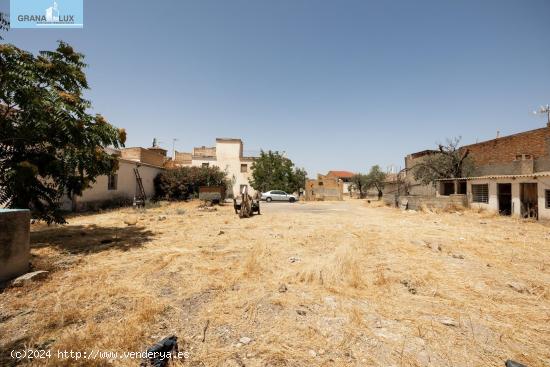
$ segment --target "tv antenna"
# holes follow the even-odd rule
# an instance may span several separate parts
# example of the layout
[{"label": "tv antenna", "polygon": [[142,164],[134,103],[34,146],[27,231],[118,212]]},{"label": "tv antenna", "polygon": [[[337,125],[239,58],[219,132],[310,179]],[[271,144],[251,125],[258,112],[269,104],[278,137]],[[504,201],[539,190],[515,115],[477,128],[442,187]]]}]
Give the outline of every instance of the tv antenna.
[{"label": "tv antenna", "polygon": [[535,114],[546,114],[547,116],[547,123],[549,127],[550,125],[550,105],[547,104],[546,106],[542,106],[537,110],[532,112]]}]

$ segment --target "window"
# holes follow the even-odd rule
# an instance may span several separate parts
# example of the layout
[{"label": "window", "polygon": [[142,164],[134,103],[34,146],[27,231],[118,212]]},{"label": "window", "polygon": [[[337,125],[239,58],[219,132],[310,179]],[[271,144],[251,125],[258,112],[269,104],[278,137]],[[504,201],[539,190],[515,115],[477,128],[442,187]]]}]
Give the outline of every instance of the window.
[{"label": "window", "polygon": [[242,173],[247,172],[247,164],[241,164],[241,171]]},{"label": "window", "polygon": [[108,190],[117,190],[117,186],[118,176],[117,174],[110,174],[112,175],[108,175]]},{"label": "window", "polygon": [[475,184],[477,185],[472,185],[472,192],[473,202],[478,203],[488,203],[488,184]]},{"label": "window", "polygon": [[209,167],[209,163],[207,162],[203,163],[202,164],[202,168],[208,168]]},{"label": "window", "polygon": [[550,209],[550,190],[545,190],[545,200],[546,206],[544,206],[548,209]]},{"label": "window", "polygon": [[530,160],[532,159],[532,155],[530,154],[516,154],[516,160]]}]

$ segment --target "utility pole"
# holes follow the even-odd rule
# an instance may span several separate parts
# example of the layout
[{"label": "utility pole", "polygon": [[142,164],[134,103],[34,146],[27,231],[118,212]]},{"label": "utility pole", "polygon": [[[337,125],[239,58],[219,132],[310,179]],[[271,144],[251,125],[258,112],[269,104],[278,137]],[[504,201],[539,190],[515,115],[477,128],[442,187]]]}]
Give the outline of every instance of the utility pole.
[{"label": "utility pole", "polygon": [[534,111],[534,114],[546,114],[547,116],[547,124],[550,128],[550,105],[547,104],[546,106],[541,106],[538,111]]},{"label": "utility pole", "polygon": [[175,142],[179,140],[177,138],[173,138],[173,144],[172,159],[174,160],[176,159],[175,148]]}]

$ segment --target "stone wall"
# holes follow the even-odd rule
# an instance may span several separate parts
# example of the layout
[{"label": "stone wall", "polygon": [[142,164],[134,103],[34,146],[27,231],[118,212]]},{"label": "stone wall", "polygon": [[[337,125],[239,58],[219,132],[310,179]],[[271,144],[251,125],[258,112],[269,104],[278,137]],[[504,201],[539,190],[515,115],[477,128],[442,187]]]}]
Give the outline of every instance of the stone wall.
[{"label": "stone wall", "polygon": [[411,154],[405,157],[405,164],[406,170],[404,180],[408,185],[409,189],[409,194],[416,196],[435,196],[437,191],[434,185],[424,185],[419,181],[415,179],[413,171],[414,167],[428,157],[434,154],[437,154],[437,151],[433,150],[426,150],[421,152]]},{"label": "stone wall", "polygon": [[466,195],[435,196],[420,196],[412,195],[399,197],[397,202],[395,195],[384,195],[383,199],[386,204],[394,206],[396,204],[400,207],[415,210],[423,209],[423,207],[439,209],[443,209],[454,206],[463,207],[468,207],[468,201]]},{"label": "stone wall", "polygon": [[7,209],[0,209],[0,282],[7,281],[29,271],[30,251],[30,214],[29,210]]}]

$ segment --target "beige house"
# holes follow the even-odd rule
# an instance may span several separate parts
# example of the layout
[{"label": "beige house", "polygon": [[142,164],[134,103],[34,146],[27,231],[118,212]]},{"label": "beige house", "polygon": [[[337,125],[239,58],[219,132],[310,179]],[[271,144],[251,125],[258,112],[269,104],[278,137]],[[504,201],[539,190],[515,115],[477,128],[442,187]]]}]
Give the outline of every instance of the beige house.
[{"label": "beige house", "polygon": [[116,204],[129,204],[133,202],[134,198],[138,192],[138,186],[136,174],[136,169],[141,180],[147,199],[150,199],[154,194],[154,185],[153,181],[157,174],[164,170],[163,165],[165,161],[165,156],[155,147],[147,149],[138,147],[119,150],[111,150],[110,153],[119,156],[118,161],[119,167],[116,173],[108,176],[100,176],[96,178],[96,182],[89,188],[84,191],[81,196],[76,196],[71,199],[65,198],[63,205],[64,209],[77,211],[98,208],[109,203]]},{"label": "beige house", "polygon": [[209,147],[203,146],[194,148],[192,153],[179,152],[175,152],[174,166],[196,166],[200,167],[211,166],[216,166],[227,173],[228,178],[232,181],[232,190],[227,193],[236,197],[246,187],[251,195],[255,195],[255,190],[251,187],[249,182],[252,173],[251,167],[255,157],[247,157],[243,155],[243,143],[241,139],[223,138],[217,138],[215,147]]}]

